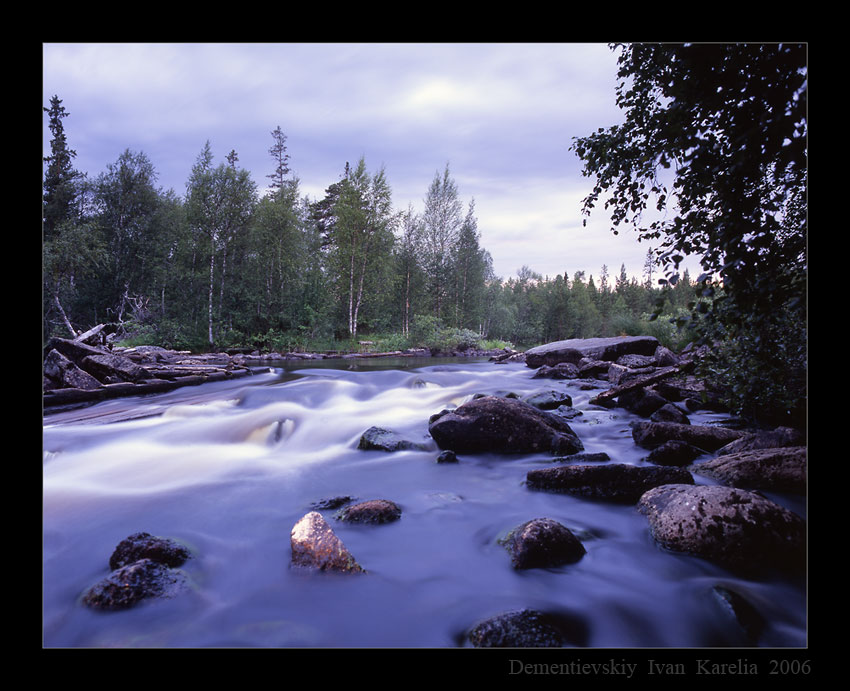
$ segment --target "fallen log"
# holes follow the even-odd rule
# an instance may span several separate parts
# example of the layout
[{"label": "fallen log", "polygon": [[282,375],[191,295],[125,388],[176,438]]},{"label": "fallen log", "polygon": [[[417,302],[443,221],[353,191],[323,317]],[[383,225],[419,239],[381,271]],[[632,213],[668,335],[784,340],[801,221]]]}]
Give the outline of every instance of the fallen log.
[{"label": "fallen log", "polygon": [[624,393],[650,385],[679,373],[683,371],[681,367],[677,365],[662,368],[650,374],[644,375],[631,380],[625,384],[611,388],[599,394],[590,400],[590,404],[600,405],[604,407],[612,407],[615,405],[613,400]]}]

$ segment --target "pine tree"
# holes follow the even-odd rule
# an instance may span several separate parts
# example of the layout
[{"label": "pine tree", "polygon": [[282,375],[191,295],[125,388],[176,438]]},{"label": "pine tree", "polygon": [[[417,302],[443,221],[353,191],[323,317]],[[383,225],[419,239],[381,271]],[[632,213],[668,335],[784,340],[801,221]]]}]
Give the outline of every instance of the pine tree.
[{"label": "pine tree", "polygon": [[73,207],[78,194],[77,183],[80,174],[72,168],[72,162],[77,153],[69,148],[62,121],[68,114],[57,95],[50,100],[50,108],[42,108],[49,116],[49,128],[52,134],[51,145],[51,154],[42,160],[47,164],[43,184],[43,231],[45,239],[51,237],[62,222],[68,220],[73,214]]}]

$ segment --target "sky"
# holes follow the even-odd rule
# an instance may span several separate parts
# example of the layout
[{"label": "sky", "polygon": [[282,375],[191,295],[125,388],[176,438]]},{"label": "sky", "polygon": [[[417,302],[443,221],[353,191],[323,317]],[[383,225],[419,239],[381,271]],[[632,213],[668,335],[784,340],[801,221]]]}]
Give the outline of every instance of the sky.
[{"label": "sky", "polygon": [[[623,114],[615,105],[616,53],[603,43],[47,43],[43,45],[43,106],[58,95],[69,115],[62,121],[70,148],[76,150],[75,168],[95,178],[127,150],[145,153],[158,173],[157,185],[183,196],[192,167],[208,140],[217,165],[234,149],[262,192],[275,165],[269,153],[274,128],[284,131],[291,169],[300,181],[300,192],[315,201],[342,175],[346,162],[355,165],[362,156],[371,174],[384,167],[396,209],[422,211],[430,183],[448,167],[466,211],[473,199],[482,246],[491,253],[495,274],[507,280],[525,266],[544,276],[582,271],[598,280],[604,264],[613,278],[624,264],[629,275],[641,276],[649,245],[629,230],[612,235],[609,219],[600,208],[582,225],[581,203],[594,181],[581,175],[582,163],[570,149],[573,139],[623,121]],[[47,156],[51,137],[44,112],[43,147]]]}]

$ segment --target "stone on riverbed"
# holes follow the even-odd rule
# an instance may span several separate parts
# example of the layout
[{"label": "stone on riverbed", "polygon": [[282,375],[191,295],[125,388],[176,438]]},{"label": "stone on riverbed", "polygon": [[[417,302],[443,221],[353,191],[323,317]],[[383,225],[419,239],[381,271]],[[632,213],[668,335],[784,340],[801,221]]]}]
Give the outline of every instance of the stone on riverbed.
[{"label": "stone on riverbed", "polygon": [[355,523],[381,524],[395,521],[400,519],[402,512],[400,507],[392,501],[379,499],[362,502],[344,507],[337,513],[336,518],[344,522]]},{"label": "stone on riverbed", "polygon": [[654,466],[637,466],[626,464],[609,464],[605,465],[571,465],[532,470],[527,473],[527,484],[531,489],[571,494],[584,497],[628,503],[635,503],[648,490],[657,486],[672,483],[693,483],[693,478],[686,470],[676,467]]},{"label": "stone on riverbed", "polygon": [[707,461],[693,465],[690,469],[695,473],[710,477],[725,485],[739,488],[805,494],[806,488],[807,447],[787,447],[770,449],[757,449],[731,454],[721,455]]},{"label": "stone on riverbed", "polygon": [[391,430],[373,426],[363,433],[358,444],[358,448],[362,450],[376,450],[388,452],[392,452],[404,450],[427,450],[427,445],[407,440]]},{"label": "stone on riverbed", "polygon": [[172,597],[184,590],[186,586],[185,578],[183,574],[155,561],[145,558],[126,565],[114,571],[107,577],[89,589],[81,599],[85,605],[94,609],[110,611],[130,608],[145,599],[157,597]]},{"label": "stone on riverbed", "polygon": [[448,449],[458,452],[475,452],[508,454],[527,453],[552,453],[558,455],[567,455],[584,450],[583,444],[562,417],[542,411],[520,400],[490,396],[486,396],[468,402],[451,411],[444,411],[430,419],[429,432],[441,449]]},{"label": "stone on riverbed", "polygon": [[757,493],[721,486],[669,484],[649,490],[638,501],[638,510],[648,518],[651,534],[658,544],[667,549],[704,558],[727,568],[748,571],[765,567],[779,567],[795,570],[803,565],[805,553],[805,520]]},{"label": "stone on riverbed", "polygon": [[500,542],[510,553],[512,563],[515,569],[550,568],[573,563],[581,559],[586,551],[580,540],[567,528],[560,523],[550,518],[537,518],[526,522],[511,531]]},{"label": "stone on riverbed", "polygon": [[170,539],[153,536],[145,532],[140,532],[127,537],[119,543],[110,558],[109,567],[114,570],[145,558],[172,568],[184,563],[191,555],[190,551],[184,546]]},{"label": "stone on riverbed", "polygon": [[580,647],[586,645],[587,627],[585,622],[574,616],[556,615],[529,609],[501,613],[480,622],[470,629],[467,635],[469,641],[475,648],[528,648],[561,647],[571,645]]},{"label": "stone on riverbed", "polygon": [[364,571],[318,511],[312,511],[300,519],[292,529],[290,538],[291,548],[291,563],[297,567],[303,567],[309,570],[337,572],[342,573],[359,573]]},{"label": "stone on riverbed", "polygon": [[715,451],[744,435],[742,432],[718,426],[681,424],[669,422],[637,422],[632,425],[632,436],[636,444],[644,448],[653,449],[671,440],[683,441],[707,451]]}]

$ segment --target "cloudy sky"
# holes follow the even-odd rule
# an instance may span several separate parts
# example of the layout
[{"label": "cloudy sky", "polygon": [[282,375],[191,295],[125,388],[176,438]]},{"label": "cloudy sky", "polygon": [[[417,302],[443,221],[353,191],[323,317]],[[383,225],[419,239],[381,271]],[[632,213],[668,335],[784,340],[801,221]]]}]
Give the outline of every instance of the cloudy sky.
[{"label": "cloudy sky", "polygon": [[[581,270],[598,277],[604,263],[614,276],[622,263],[630,274],[641,275],[648,247],[629,232],[612,235],[607,218],[599,211],[582,227],[581,202],[592,182],[582,177],[579,159],[569,149],[572,139],[623,120],[615,105],[616,55],[605,44],[535,43],[201,44],[75,43],[43,45],[43,106],[57,94],[70,115],[63,122],[70,147],[76,150],[75,167],[95,178],[126,149],[145,152],[159,174],[158,185],[183,195],[192,166],[208,139],[217,164],[233,149],[262,190],[275,166],[268,152],[276,126],[286,134],[291,168],[300,180],[302,193],[317,201],[341,175],[346,162],[356,163],[362,155],[371,173],[384,166],[396,208],[422,210],[430,181],[448,165],[465,207],[474,199],[482,245],[492,254],[496,275],[509,279],[524,265],[546,276]],[[49,152],[50,134],[44,114],[44,152]]]}]

